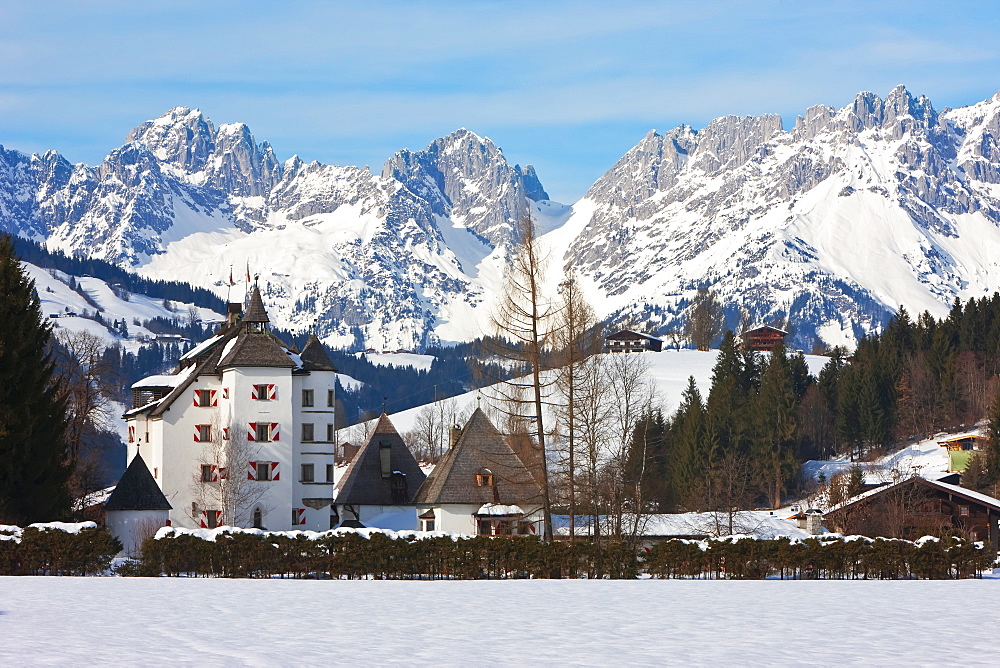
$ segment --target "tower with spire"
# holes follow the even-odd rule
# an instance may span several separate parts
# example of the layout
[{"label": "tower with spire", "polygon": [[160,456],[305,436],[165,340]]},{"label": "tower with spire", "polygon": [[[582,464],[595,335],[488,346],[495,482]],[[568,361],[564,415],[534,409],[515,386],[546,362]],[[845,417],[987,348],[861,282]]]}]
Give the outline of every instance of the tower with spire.
[{"label": "tower with spire", "polygon": [[282,530],[297,529],[326,530],[337,520],[333,505],[335,370],[328,353],[315,335],[311,335],[301,353],[269,332],[269,319],[259,288],[254,284],[245,313],[241,304],[229,304],[227,322],[217,333],[182,356],[173,373],[148,377],[133,385],[133,408],[124,414],[128,427],[128,454],[130,461],[140,455],[170,506],[169,518],[173,526],[211,528],[224,525]]}]

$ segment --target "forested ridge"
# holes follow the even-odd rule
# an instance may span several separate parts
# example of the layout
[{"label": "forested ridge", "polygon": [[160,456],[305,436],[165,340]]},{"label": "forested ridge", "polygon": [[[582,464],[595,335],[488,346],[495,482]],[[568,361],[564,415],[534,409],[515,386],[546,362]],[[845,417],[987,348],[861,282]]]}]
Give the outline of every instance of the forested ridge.
[{"label": "forested ridge", "polygon": [[902,306],[880,334],[863,338],[852,356],[835,348],[820,373],[813,378],[801,354],[789,355],[780,344],[767,356],[740,349],[731,331],[724,336],[707,398],[702,396],[692,378],[674,415],[652,411],[636,426],[626,475],[648,510],[718,510],[758,506],[778,507],[786,497],[807,491],[808,482],[799,479],[802,462],[843,454],[860,461],[882,454],[895,442],[931,437],[939,431],[971,428],[983,418],[990,417],[990,446],[971,462],[964,485],[993,493],[1000,478],[1000,381],[1000,293],[977,300],[956,301],[947,317],[938,320],[926,312],[914,320]]}]

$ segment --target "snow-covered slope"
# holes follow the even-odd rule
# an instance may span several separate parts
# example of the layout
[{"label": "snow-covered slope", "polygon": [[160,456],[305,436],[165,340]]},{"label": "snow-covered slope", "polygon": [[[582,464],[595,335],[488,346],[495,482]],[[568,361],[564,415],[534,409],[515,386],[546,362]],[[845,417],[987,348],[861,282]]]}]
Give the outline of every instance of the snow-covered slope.
[{"label": "snow-covered slope", "polygon": [[[43,316],[49,319],[57,336],[63,331],[70,332],[86,331],[104,340],[107,345],[119,344],[134,354],[144,339],[155,339],[156,334],[142,326],[142,322],[156,318],[176,319],[179,315],[182,319],[189,318],[192,307],[197,318],[203,321],[223,320],[224,316],[208,309],[181,302],[170,302],[171,311],[164,307],[164,299],[156,299],[140,294],[117,291],[102,280],[91,277],[81,277],[77,280],[79,292],[68,287],[71,277],[57,270],[41,268],[30,263],[22,263],[27,275],[34,281]],[[99,312],[102,319],[110,324],[123,319],[126,323],[128,339],[90,317]]]},{"label": "snow-covered slope", "polygon": [[[688,384],[688,379],[693,377],[704,399],[711,388],[711,376],[718,357],[718,351],[705,352],[685,349],[642,354],[641,359],[647,366],[647,377],[655,389],[655,402],[670,414],[679,407],[682,394]],[[488,409],[489,397],[497,395],[488,388],[465,393],[447,400],[449,407],[454,406],[455,411],[468,418],[478,405]],[[390,417],[399,432],[404,433],[414,430],[419,413],[425,408],[421,406],[391,414]],[[805,358],[811,374],[817,375],[830,358],[806,354]],[[606,352],[605,356],[619,354]],[[374,426],[373,420],[367,425]]]},{"label": "snow-covered slope", "polygon": [[359,349],[416,349],[443,340],[467,340],[483,334],[518,218],[532,210],[550,250],[551,291],[569,268],[575,270],[600,317],[662,331],[678,328],[697,288],[708,285],[720,295],[736,328],[743,308],[757,321],[790,321],[796,346],[806,348],[818,339],[837,345],[879,328],[898,305],[941,316],[953,299],[981,296],[1000,288],[1000,95],[970,107],[942,111],[898,86],[885,99],[863,92],[844,108],[813,106],[786,131],[778,116],[718,118],[699,131],[685,125],[662,134],[651,130],[571,207],[550,201],[532,168],[509,164],[498,145],[463,128],[417,151],[403,150],[389,158],[378,175],[366,169],[279,159],[241,123],[215,126],[200,110],[179,107],[138,127],[99,166],[72,165],[55,152],[29,156],[0,148],[0,228],[47,242],[48,247],[92,255],[135,268],[146,276],[198,282],[225,297],[232,274],[238,298],[250,273],[258,275],[276,325],[293,330],[317,328],[328,344]]}]

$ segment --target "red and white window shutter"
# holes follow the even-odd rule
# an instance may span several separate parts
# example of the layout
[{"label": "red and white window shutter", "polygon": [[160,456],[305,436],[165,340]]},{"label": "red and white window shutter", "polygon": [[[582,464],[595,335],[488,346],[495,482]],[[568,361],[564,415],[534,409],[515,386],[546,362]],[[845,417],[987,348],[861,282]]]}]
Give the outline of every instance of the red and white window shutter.
[{"label": "red and white window shutter", "polygon": [[194,425],[194,429],[193,438],[194,442],[201,442],[201,436],[202,432],[201,429],[201,425]]},{"label": "red and white window shutter", "polygon": [[302,525],[306,524],[305,513],[305,508],[293,508],[292,525]]},{"label": "red and white window shutter", "polygon": [[217,465],[211,465],[211,482],[218,482],[220,477],[220,467]]},{"label": "red and white window shutter", "polygon": [[249,461],[247,469],[247,479],[252,481],[256,481],[257,477],[257,462],[253,461]]},{"label": "red and white window shutter", "polygon": [[218,407],[218,390],[211,390],[210,393],[211,407]]},{"label": "red and white window shutter", "polygon": [[267,398],[271,400],[277,399],[277,392],[275,384],[269,384],[267,387],[267,391],[268,393]]},{"label": "red and white window shutter", "polygon": [[252,422],[248,424],[247,436],[247,440],[252,442],[256,441],[257,433],[257,422]]},{"label": "red and white window shutter", "polygon": [[222,436],[223,440],[229,440],[229,428],[227,427],[223,427],[222,430]]},{"label": "red and white window shutter", "polygon": [[225,386],[222,390],[222,398],[225,399],[229,399],[229,388]]},{"label": "red and white window shutter", "polygon": [[128,442],[131,443],[135,442],[135,425],[128,425]]},{"label": "red and white window shutter", "polygon": [[270,423],[270,440],[274,441],[278,441],[280,436],[279,423]]},{"label": "red and white window shutter", "polygon": [[203,510],[200,522],[201,528],[209,528],[209,514],[214,514],[214,526],[218,526],[221,519],[221,510]]},{"label": "red and white window shutter", "polygon": [[255,384],[251,386],[251,399],[256,400],[260,399],[258,388],[261,387]]},{"label": "red and white window shutter", "polygon": [[280,480],[279,462],[270,462],[271,472],[271,480],[276,481]]}]

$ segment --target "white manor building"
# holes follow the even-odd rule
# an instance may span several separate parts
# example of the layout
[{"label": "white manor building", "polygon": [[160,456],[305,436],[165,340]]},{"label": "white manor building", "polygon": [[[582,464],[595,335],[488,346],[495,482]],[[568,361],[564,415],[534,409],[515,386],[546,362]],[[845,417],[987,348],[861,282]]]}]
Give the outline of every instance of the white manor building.
[{"label": "white manor building", "polygon": [[230,305],[228,322],[213,336],[183,355],[174,374],[147,377],[133,385],[133,408],[126,413],[129,462],[139,452],[170,505],[169,520],[173,526],[210,528],[224,524],[280,530],[300,529],[327,530],[337,519],[332,507],[334,482],[334,391],[337,373],[320,341],[313,335],[300,353],[284,344],[268,331],[269,319],[256,286],[246,313],[241,316],[239,305]]}]

